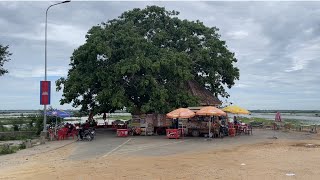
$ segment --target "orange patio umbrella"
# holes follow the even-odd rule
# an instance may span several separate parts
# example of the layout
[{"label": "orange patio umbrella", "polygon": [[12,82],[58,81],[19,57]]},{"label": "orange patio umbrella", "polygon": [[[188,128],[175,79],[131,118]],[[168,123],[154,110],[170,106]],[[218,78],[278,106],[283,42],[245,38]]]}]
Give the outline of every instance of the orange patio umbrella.
[{"label": "orange patio umbrella", "polygon": [[[195,116],[195,113],[189,109],[185,108],[180,108],[175,110],[174,110],[166,114],[167,118],[190,118]],[[183,126],[182,127],[183,129]]]},{"label": "orange patio umbrella", "polygon": [[195,116],[195,113],[189,109],[185,108],[181,108],[174,110],[166,114],[167,117],[170,118],[190,118]]},{"label": "orange patio umbrella", "polygon": [[196,112],[196,115],[207,116],[226,116],[226,113],[223,111],[215,107],[211,106],[206,106],[208,107],[204,107],[200,109],[200,110]]},{"label": "orange patio umbrella", "polygon": [[[207,116],[211,116],[209,117],[216,116],[226,116],[226,113],[223,111],[215,107],[211,106],[206,106],[208,107],[204,107],[200,109],[200,110],[196,112],[196,115]],[[211,125],[211,120],[212,120],[210,117],[209,126],[209,137],[210,139]]]}]

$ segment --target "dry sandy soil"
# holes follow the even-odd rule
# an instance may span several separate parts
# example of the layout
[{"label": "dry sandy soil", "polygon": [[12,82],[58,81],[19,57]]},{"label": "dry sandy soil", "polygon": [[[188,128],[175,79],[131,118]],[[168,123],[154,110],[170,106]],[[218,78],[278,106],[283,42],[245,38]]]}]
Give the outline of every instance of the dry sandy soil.
[{"label": "dry sandy soil", "polygon": [[269,179],[275,180],[294,179],[320,180],[320,136],[318,135],[311,139],[305,140],[276,140],[268,139],[261,143],[230,147],[226,149],[217,149],[192,152],[184,152],[173,155],[159,156],[129,155],[121,156],[114,154],[83,160],[70,160],[68,158],[74,151],[77,144],[74,143],[58,149],[54,151],[47,152],[31,156],[27,160],[23,159],[26,162],[19,164],[10,164],[0,169],[0,179],[30,179],[34,180],[39,179],[74,179],[78,180],[87,179],[190,179]]}]

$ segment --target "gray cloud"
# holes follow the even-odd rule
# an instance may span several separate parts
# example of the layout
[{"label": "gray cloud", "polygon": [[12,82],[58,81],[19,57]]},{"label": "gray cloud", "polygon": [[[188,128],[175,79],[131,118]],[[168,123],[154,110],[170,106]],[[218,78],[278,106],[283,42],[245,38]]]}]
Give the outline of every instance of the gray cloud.
[{"label": "gray cloud", "polygon": [[[240,68],[240,80],[236,82],[236,86],[229,90],[231,98],[227,100],[251,109],[319,109],[320,105],[316,103],[320,98],[317,92],[320,87],[320,76],[317,71],[320,64],[320,39],[319,35],[320,25],[319,19],[320,15],[319,2],[72,2],[67,4],[56,6],[49,10],[48,27],[48,67],[50,78],[54,81],[60,76],[66,75],[70,58],[74,49],[85,42],[85,34],[93,26],[117,17],[123,12],[136,7],[143,8],[147,5],[155,5],[164,6],[169,10],[179,10],[181,19],[198,20],[203,21],[205,25],[219,27],[222,40],[226,40],[228,47],[235,52],[239,61],[235,64]],[[0,84],[5,84],[5,88],[0,88],[0,109],[9,109],[42,108],[38,103],[39,82],[42,78],[44,62],[44,27],[45,9],[53,2],[0,2],[0,43],[10,45],[10,51],[13,52],[12,61],[5,65],[11,73],[0,78]],[[53,92],[53,106],[69,109],[70,105],[59,107],[58,102],[62,92]],[[9,102],[7,105],[1,102]]]}]

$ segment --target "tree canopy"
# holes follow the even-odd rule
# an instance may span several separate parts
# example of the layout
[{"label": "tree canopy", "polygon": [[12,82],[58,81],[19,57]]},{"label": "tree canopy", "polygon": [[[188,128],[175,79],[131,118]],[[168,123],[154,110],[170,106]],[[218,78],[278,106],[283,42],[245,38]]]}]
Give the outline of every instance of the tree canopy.
[{"label": "tree canopy", "polygon": [[233,65],[237,60],[232,52],[228,51],[225,41],[220,40],[217,27],[206,27],[201,21],[194,21],[182,20],[178,18],[179,12],[175,11],[167,11],[164,7],[149,6],[144,9],[135,9],[125,12],[117,18],[93,27],[89,30],[86,36],[86,42],[74,51],[71,60],[69,72],[67,78],[61,78],[56,82],[58,91],[63,89],[63,97],[60,104],[73,103],[74,108],[80,106],[82,111],[92,110],[96,113],[108,112],[125,107],[132,113],[144,113],[153,112],[164,113],[176,107],[186,107],[198,104],[198,99],[189,93],[186,84],[189,80],[195,80],[202,86],[211,91],[214,95],[229,96],[224,87],[231,88],[239,77],[239,69]]},{"label": "tree canopy", "polygon": [[11,59],[9,57],[12,55],[8,50],[9,47],[8,46],[4,46],[0,44],[0,76],[4,75],[4,74],[9,72],[3,67],[5,62],[7,62]]}]

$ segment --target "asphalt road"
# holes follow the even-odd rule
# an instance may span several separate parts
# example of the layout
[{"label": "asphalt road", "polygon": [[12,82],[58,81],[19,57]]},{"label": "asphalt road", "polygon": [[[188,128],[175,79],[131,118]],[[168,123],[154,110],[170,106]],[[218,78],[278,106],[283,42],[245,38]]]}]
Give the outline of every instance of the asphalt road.
[{"label": "asphalt road", "polygon": [[[117,137],[114,131],[100,129],[96,131],[96,136],[94,140],[89,142],[85,141],[79,141],[75,143],[75,149],[69,157],[72,160],[82,160],[96,158],[105,158],[109,156],[129,156],[133,155],[138,156],[158,156],[171,155],[181,153],[196,152],[196,151],[225,148],[249,144],[260,143],[273,140],[274,132],[271,130],[254,129],[253,135],[242,135],[234,137],[216,138],[209,140],[203,137],[186,137],[182,139],[168,139],[164,136],[141,136]],[[311,138],[313,134],[302,132],[285,132],[277,131],[275,135],[278,137],[278,140],[285,139],[299,140]]]}]

